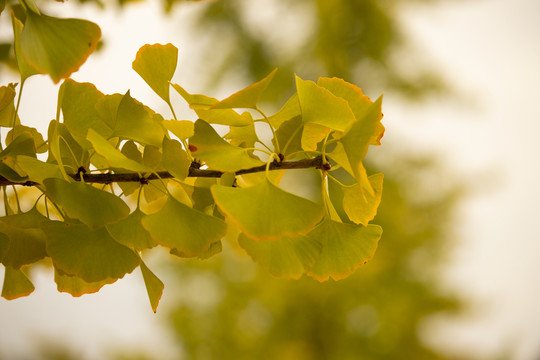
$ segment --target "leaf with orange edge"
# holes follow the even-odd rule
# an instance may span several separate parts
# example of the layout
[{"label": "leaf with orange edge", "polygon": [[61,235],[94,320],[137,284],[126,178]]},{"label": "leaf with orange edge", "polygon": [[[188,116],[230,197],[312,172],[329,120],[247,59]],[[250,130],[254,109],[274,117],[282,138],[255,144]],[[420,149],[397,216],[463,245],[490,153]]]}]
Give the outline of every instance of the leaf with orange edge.
[{"label": "leaf with orange edge", "polygon": [[28,296],[34,291],[35,287],[26,275],[21,269],[16,270],[10,267],[5,268],[4,280],[2,289],[1,296],[8,300],[12,300],[21,297]]},{"label": "leaf with orange edge", "polygon": [[342,223],[328,219],[324,219],[312,232],[308,233],[308,238],[313,241],[319,242],[322,246],[322,250],[320,255],[314,265],[308,270],[307,274],[320,282],[327,281],[330,277],[335,280],[339,280],[345,278],[351,274],[359,267],[367,263],[373,257],[382,233],[381,227],[377,225],[369,225],[365,227],[361,225]]},{"label": "leaf with orange edge", "polygon": [[302,149],[306,151],[316,151],[319,143],[330,133],[330,128],[314,123],[308,123],[304,124],[302,133],[301,138]]},{"label": "leaf with orange edge", "polygon": [[226,216],[237,224],[248,237],[258,240],[276,240],[283,236],[290,236],[294,237],[309,232],[317,224],[324,214],[323,207],[311,201],[283,190],[266,179],[259,184],[245,188],[234,188],[217,185],[212,186],[211,190],[216,203]]},{"label": "leaf with orange edge", "polygon": [[63,19],[36,13],[32,11],[27,11],[25,24],[20,37],[21,52],[27,63],[41,73],[48,73],[56,84],[63,78],[69,77],[73,72],[77,71],[95,49],[101,36],[101,30],[96,24],[86,20],[76,19]]},{"label": "leaf with orange edge", "polygon": [[164,285],[162,281],[148,268],[142,260],[140,262],[140,269],[146,286],[147,292],[152,309],[156,314],[158,305],[163,293]]},{"label": "leaf with orange edge", "polygon": [[[369,183],[359,183],[351,187],[344,187],[343,190],[344,195],[343,200],[343,208],[351,221],[357,224],[367,225],[375,216],[381,200],[383,183],[383,175],[382,173],[371,175],[368,179]],[[370,193],[369,189],[373,189],[373,193]]]},{"label": "leaf with orange edge", "polygon": [[276,68],[264,78],[257,82],[252,84],[247,87],[216,103],[211,106],[210,109],[219,109],[242,108],[258,109],[257,103],[261,95],[271,82],[278,68]]},{"label": "leaf with orange edge", "polygon": [[13,28],[14,47],[17,64],[21,78],[21,82],[23,82],[29,77],[36,74],[39,74],[40,72],[28,63],[24,57],[21,46],[21,34],[24,27],[23,23],[16,18],[13,11],[11,11],[12,24]]},{"label": "leaf with orange edge", "polygon": [[106,279],[101,281],[93,282],[88,282],[77,276],[70,275],[64,274],[61,270],[55,269],[54,276],[54,280],[57,285],[57,290],[60,292],[64,292],[69,294],[75,297],[79,297],[85,294],[90,294],[98,292],[105,285],[113,283],[117,281],[117,279]]}]

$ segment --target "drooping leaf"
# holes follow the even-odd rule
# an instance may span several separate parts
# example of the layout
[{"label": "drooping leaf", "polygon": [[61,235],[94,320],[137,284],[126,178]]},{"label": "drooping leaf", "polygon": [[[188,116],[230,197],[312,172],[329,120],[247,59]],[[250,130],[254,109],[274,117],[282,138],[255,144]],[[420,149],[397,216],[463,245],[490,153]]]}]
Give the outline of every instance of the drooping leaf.
[{"label": "drooping leaf", "polygon": [[251,123],[249,118],[243,117],[235,111],[231,109],[209,109],[212,105],[216,104],[219,100],[203,95],[194,95],[190,94],[177,84],[172,84],[173,88],[178,92],[196,113],[199,118],[211,124],[216,124],[234,126],[243,126],[250,125]]},{"label": "drooping leaf", "polygon": [[115,240],[121,244],[137,251],[139,251],[155,247],[157,244],[152,238],[142,225],[141,221],[146,215],[139,209],[135,209],[129,216],[113,224],[110,224],[106,226],[110,234]]},{"label": "drooping leaf", "polygon": [[46,188],[47,195],[57,204],[61,206],[69,217],[79,220],[91,228],[95,229],[101,226],[119,221],[129,215],[129,208],[123,200],[108,192],[96,188],[88,184],[80,182],[73,183],[60,179],[50,178],[42,181]]},{"label": "drooping leaf", "polygon": [[283,236],[289,236],[293,237],[310,232],[323,216],[323,207],[299,196],[286,192],[266,179],[260,183],[251,187],[243,188],[234,188],[216,185],[211,188],[216,203],[226,216],[240,227],[245,234],[251,238],[258,240],[276,240]]},{"label": "drooping leaf", "polygon": [[159,244],[163,245],[176,250],[185,257],[190,257],[197,256],[207,250],[211,244],[221,239],[226,234],[226,223],[217,218],[206,214],[189,207],[170,197],[169,197],[166,203],[158,212],[148,215],[142,219],[143,226]]},{"label": "drooping leaf", "polygon": [[[15,89],[15,85],[11,84],[9,85],[0,87],[0,126],[5,127],[11,127],[14,125],[13,120],[14,120],[13,116],[15,112],[14,99],[16,94]],[[18,115],[15,118],[15,125],[20,124],[20,121]]]},{"label": "drooping leaf", "polygon": [[182,147],[181,143],[176,140],[164,138],[162,147],[163,149],[162,165],[164,166],[167,171],[175,177],[181,180],[185,179],[188,175],[191,162],[187,153]]},{"label": "drooping leaf", "polygon": [[377,225],[370,225],[366,226],[336,222],[329,219],[324,219],[312,232],[308,234],[308,239],[321,243],[322,247],[322,251],[316,262],[308,271],[308,275],[319,281],[327,281],[330,277],[336,280],[340,280],[350,275],[359,267],[367,263],[374,255],[377,245],[382,233],[382,229]]},{"label": "drooping leaf", "polygon": [[257,109],[258,106],[257,103],[261,95],[268,86],[272,80],[277,70],[277,68],[261,80],[235,93],[227,98],[216,103],[211,106],[210,109],[219,109],[242,108],[246,108]]},{"label": "drooping leaf", "polygon": [[41,73],[48,73],[56,84],[63,78],[67,78],[81,66],[96,48],[101,34],[100,28],[90,21],[78,19],[62,19],[28,11],[20,40],[22,53],[27,63]]},{"label": "drooping leaf", "polygon": [[181,121],[173,120],[163,120],[163,124],[166,129],[170,131],[181,140],[186,140],[194,135],[194,122],[187,120],[179,120]]},{"label": "drooping leaf", "polygon": [[191,151],[194,157],[203,161],[212,169],[223,171],[233,171],[264,165],[264,162],[250,155],[250,150],[234,146],[222,139],[210,125],[201,120],[197,120],[195,124],[195,134],[189,141]]},{"label": "drooping leaf", "polygon": [[163,293],[164,285],[162,281],[146,266],[141,259],[140,266],[141,272],[144,280],[148,295],[153,312],[156,313],[158,305]]},{"label": "drooping leaf", "polygon": [[31,135],[27,133],[22,133],[12,141],[4,150],[0,152],[0,174],[9,180],[16,182],[23,182],[27,180],[27,176],[20,176],[21,172],[17,165],[16,160],[16,155],[24,155],[32,157],[36,157],[34,141]]},{"label": "drooping leaf", "polygon": [[146,45],[142,46],[138,51],[135,59],[132,64],[132,67],[159,96],[170,105],[169,86],[169,82],[173,76],[177,66],[178,50],[175,46],[169,43],[165,45],[160,44]]},{"label": "drooping leaf", "polygon": [[296,83],[302,116],[304,123],[315,123],[339,131],[346,131],[355,121],[355,117],[347,101],[334,95],[329,91],[311,81],[305,81],[296,76]]},{"label": "drooping leaf", "polygon": [[30,295],[34,291],[35,287],[34,286],[23,271],[19,269],[14,269],[10,267],[6,267],[5,272],[4,279],[1,296],[8,300],[12,300],[21,297]]},{"label": "drooping leaf", "polygon": [[25,126],[18,124],[11,129],[6,136],[6,145],[9,145],[14,139],[18,137],[23,133],[28,134],[34,141],[34,147],[37,153],[43,153],[48,150],[48,146],[44,140],[42,134],[38,132],[35,128]]},{"label": "drooping leaf", "polygon": [[108,284],[114,283],[118,279],[106,279],[101,281],[93,282],[88,282],[77,276],[72,275],[68,275],[57,269],[55,269],[54,276],[54,280],[57,285],[57,290],[60,292],[64,292],[69,294],[75,297],[79,297],[85,294],[90,294],[98,292],[102,287]]},{"label": "drooping leaf", "polygon": [[353,125],[339,140],[341,143],[351,166],[353,173],[356,179],[360,179],[360,165],[366,154],[372,138],[376,132],[377,124],[380,120],[381,116],[381,109],[382,97],[379,97],[376,101],[367,108],[362,118],[358,119]]},{"label": "drooping leaf", "polygon": [[29,77],[36,74],[40,73],[37,69],[30,65],[24,57],[21,45],[21,35],[24,27],[23,23],[16,18],[12,10],[11,15],[13,30],[14,45],[15,55],[17,62],[18,69],[21,76],[21,82],[23,82]]},{"label": "drooping leaf", "polygon": [[136,161],[132,160],[126,156],[120,151],[115,148],[112,144],[91,128],[90,127],[86,138],[92,145],[95,151],[106,159],[110,167],[118,168],[138,172],[146,172],[151,171],[151,169]]},{"label": "drooping leaf", "polygon": [[164,132],[160,124],[153,116],[150,110],[130,96],[129,90],[122,99],[118,107],[116,122],[111,136],[117,136],[122,138],[129,139],[145,144],[149,144],[160,148],[164,136]]},{"label": "drooping leaf", "polygon": [[130,249],[120,244],[112,238],[104,227],[93,231],[83,224],[72,224],[55,221],[43,223],[42,227],[47,237],[47,251],[53,262],[54,266],[66,274],[77,276],[88,282],[97,282],[121,278],[127,273],[129,273],[139,265],[139,257]]},{"label": "drooping leaf", "polygon": [[368,189],[368,185],[364,183],[359,183],[351,187],[344,187],[343,190],[344,195],[343,200],[343,207],[349,218],[353,222],[357,224],[367,225],[375,216],[381,200],[383,183],[383,174],[378,174],[372,175],[368,178],[369,184],[369,189],[374,189],[372,194]]},{"label": "drooping leaf", "polygon": [[41,223],[49,220],[41,214],[34,208],[26,213],[22,213],[0,217],[0,232],[8,237],[8,245],[0,258],[0,262],[6,266],[18,269],[22,266],[33,263],[47,256],[45,245],[45,236],[40,227]]},{"label": "drooping leaf", "polygon": [[318,241],[313,241],[305,236],[301,235],[295,238],[285,236],[275,241],[259,241],[253,240],[241,233],[238,240],[241,247],[249,254],[251,258],[269,271],[272,275],[282,277],[293,279],[299,279],[316,261],[321,251],[321,245]]}]

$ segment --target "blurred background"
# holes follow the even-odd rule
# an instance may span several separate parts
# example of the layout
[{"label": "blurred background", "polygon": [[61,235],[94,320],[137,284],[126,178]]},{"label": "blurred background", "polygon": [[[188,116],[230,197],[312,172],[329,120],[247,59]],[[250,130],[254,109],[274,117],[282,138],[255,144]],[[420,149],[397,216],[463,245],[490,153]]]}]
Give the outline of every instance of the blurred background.
[{"label": "blurred background", "polygon": [[[130,67],[138,48],[147,43],[172,43],[179,48],[179,64],[174,80],[190,91],[222,98],[267,75],[275,66],[280,68],[265,109],[276,110],[293,90],[293,74],[313,80],[320,76],[339,76],[360,86],[372,99],[384,92],[383,121],[387,129],[382,146],[368,152],[370,173],[385,173],[383,200],[375,220],[385,231],[374,259],[347,279],[320,284],[310,279],[291,281],[272,277],[231,244],[222,253],[206,261],[180,260],[154,250],[148,262],[165,284],[165,292],[156,315],[151,312],[141,275],[134,273],[94,294],[75,298],[56,291],[51,270],[30,273],[37,290],[28,297],[11,301],[0,299],[0,359],[497,359],[534,360],[540,358],[540,260],[540,191],[539,146],[540,122],[540,3],[536,0],[307,0],[127,1],[70,1],[63,3],[44,1],[37,4],[50,15],[80,17],[95,21],[102,29],[103,45],[72,78],[93,83],[104,93],[126,92],[167,117],[168,109]],[[28,79],[20,109],[21,121],[44,131],[56,112],[57,89],[46,76]],[[8,13],[0,16],[0,37],[8,43],[11,25]],[[0,78],[2,84],[19,81],[15,73],[2,64]],[[189,120],[195,116],[176,98],[177,114]],[[9,47],[3,46],[2,59],[10,63]]]}]

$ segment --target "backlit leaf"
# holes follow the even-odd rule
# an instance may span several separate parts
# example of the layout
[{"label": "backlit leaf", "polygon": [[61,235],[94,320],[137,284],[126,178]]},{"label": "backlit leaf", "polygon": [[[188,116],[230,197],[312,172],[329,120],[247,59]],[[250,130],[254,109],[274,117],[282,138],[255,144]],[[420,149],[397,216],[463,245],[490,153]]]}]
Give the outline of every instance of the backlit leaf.
[{"label": "backlit leaf", "polygon": [[98,282],[106,280],[122,278],[125,274],[130,272],[139,265],[139,257],[130,249],[116,242],[109,234],[107,230],[103,227],[93,231],[83,224],[71,224],[55,221],[50,221],[42,226],[47,238],[47,252],[52,259],[55,267],[67,274],[77,276],[88,282]]},{"label": "backlit leaf", "polygon": [[346,131],[355,121],[355,117],[347,101],[334,95],[329,91],[311,81],[305,81],[296,76],[296,83],[303,121],[305,123],[313,123],[328,127],[328,128],[340,131]]},{"label": "backlit leaf", "polygon": [[359,267],[367,263],[374,255],[377,245],[382,233],[382,229],[377,225],[369,225],[366,227],[359,225],[343,223],[325,219],[312,232],[308,234],[308,238],[322,244],[322,251],[316,262],[308,271],[308,275],[319,281],[327,281],[330,277],[336,280],[340,280],[350,275]]},{"label": "backlit leaf", "polygon": [[154,313],[156,313],[158,305],[163,293],[164,285],[162,281],[152,272],[151,272],[141,259],[140,263],[140,267],[143,277],[147,291],[151,306]]},{"label": "backlit leaf", "polygon": [[21,44],[21,36],[24,26],[22,22],[17,19],[12,10],[11,14],[13,30],[14,45],[15,55],[17,62],[18,69],[21,76],[21,82],[23,82],[29,77],[36,74],[40,73],[39,71],[28,63],[23,54]]},{"label": "backlit leaf", "polygon": [[290,97],[284,105],[278,112],[273,115],[268,117],[270,124],[276,129],[280,127],[284,122],[300,116],[302,115],[302,111],[300,105],[297,92]]},{"label": "backlit leaf", "polygon": [[323,215],[323,207],[308,200],[285,191],[274,185],[267,178],[260,183],[251,187],[243,188],[234,188],[216,185],[211,188],[216,203],[228,218],[236,223],[248,237],[258,240],[276,240],[283,236],[295,236],[309,232],[319,221]]},{"label": "backlit leaf", "polygon": [[34,286],[23,271],[19,269],[17,270],[13,269],[10,267],[6,267],[5,272],[4,279],[1,296],[8,300],[12,300],[21,297],[30,295],[34,291],[35,287]]},{"label": "backlit leaf", "polygon": [[118,279],[106,279],[101,281],[93,282],[88,282],[77,276],[72,275],[68,275],[62,272],[55,268],[54,276],[54,280],[57,285],[57,291],[62,292],[68,293],[74,297],[79,297],[85,294],[90,294],[98,292],[102,287],[108,284],[114,283]]},{"label": "backlit leaf", "polygon": [[128,216],[129,214],[129,208],[126,203],[116,196],[110,193],[81,182],[71,183],[61,179],[50,178],[43,181],[46,188],[47,195],[56,203],[63,208],[67,215],[71,218],[77,219],[94,229],[107,224],[116,222]]},{"label": "backlit leaf", "polygon": [[176,178],[181,180],[185,179],[188,175],[191,162],[187,153],[182,147],[181,143],[175,140],[164,138],[163,143],[163,151],[162,164],[168,172]]},{"label": "backlit leaf", "polygon": [[216,104],[212,105],[210,109],[217,109],[240,108],[246,108],[257,109],[257,103],[261,95],[268,86],[272,80],[277,70],[277,68],[261,80],[237,92],[225,99],[220,101]]},{"label": "backlit leaf", "polygon": [[177,137],[181,140],[186,140],[194,135],[194,122],[187,120],[163,120],[163,124],[166,129],[170,131]]},{"label": "backlit leaf", "polygon": [[101,35],[101,30],[97,25],[89,21],[78,19],[63,19],[37,14],[28,10],[20,40],[22,53],[28,64],[40,72],[49,74],[54,82],[58,83],[62,78],[67,78],[81,66],[92,52],[96,49],[98,41]]},{"label": "backlit leaf", "polygon": [[172,78],[176,69],[177,63],[178,49],[170,43],[165,45],[157,44],[149,45],[145,45],[138,50],[136,57],[131,66],[161,98],[168,103],[170,103],[169,90],[169,82]]},{"label": "backlit leaf", "polygon": [[45,153],[48,149],[48,145],[44,140],[42,134],[37,131],[37,129],[17,124],[10,130],[6,136],[6,145],[9,145],[13,140],[19,136],[24,133],[28,135],[33,139],[34,143],[34,148],[37,153]]},{"label": "backlit leaf", "polygon": [[308,123],[304,125],[301,139],[302,149],[308,151],[316,151],[319,142],[320,142],[330,133],[330,129],[324,126],[314,123]]},{"label": "backlit leaf", "polygon": [[250,155],[250,150],[234,146],[223,140],[211,126],[202,120],[197,120],[195,124],[195,134],[189,141],[191,151],[194,157],[203,161],[212,169],[224,171],[235,171],[257,166],[264,165],[264,162]]},{"label": "backlit leaf", "polygon": [[158,212],[148,215],[142,219],[142,223],[145,228],[159,244],[175,249],[183,256],[188,257],[196,256],[207,250],[211,244],[221,239],[226,234],[226,223],[215,217],[208,215],[189,207],[170,197],[166,203]]},{"label": "backlit leaf", "polygon": [[155,247],[157,244],[152,238],[142,225],[141,221],[146,215],[139,209],[135,209],[129,216],[113,224],[110,224],[106,226],[111,236],[118,242],[123,245],[138,251]]},{"label": "backlit leaf", "polygon": [[[383,174],[376,174],[369,177],[368,179],[370,186],[369,188],[374,189],[372,194],[367,188],[368,185],[364,183],[359,183],[351,187],[344,187],[343,190],[344,195],[343,200],[343,207],[350,220],[357,224],[367,225],[375,216],[381,200],[383,183]],[[365,189],[361,189],[362,186]]]},{"label": "backlit leaf", "polygon": [[[14,84],[9,85],[0,87],[0,126],[5,127],[13,127],[13,116],[15,111],[14,100],[16,94]],[[20,123],[18,116],[16,116],[15,121],[15,125]]]},{"label": "backlit leaf", "polygon": [[277,276],[294,279],[300,278],[315,262],[321,251],[321,244],[302,235],[295,238],[285,236],[275,241],[259,241],[253,240],[241,233],[238,240],[241,247],[249,254],[251,258],[269,271],[272,275]]}]

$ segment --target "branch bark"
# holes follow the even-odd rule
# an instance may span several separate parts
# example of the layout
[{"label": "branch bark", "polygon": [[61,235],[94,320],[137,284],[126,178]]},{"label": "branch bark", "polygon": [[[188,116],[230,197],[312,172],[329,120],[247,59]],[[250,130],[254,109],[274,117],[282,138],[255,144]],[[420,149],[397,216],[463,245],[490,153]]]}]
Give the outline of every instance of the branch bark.
[{"label": "branch bark", "polygon": [[[120,182],[143,182],[151,180],[172,178],[175,177],[165,170],[159,172],[150,174],[146,177],[142,177],[137,173],[114,173],[84,174],[80,173],[68,175],[76,181],[81,181],[81,175],[86,183],[91,183],[108,184]],[[321,155],[317,157],[292,161],[272,162],[269,167],[269,170],[277,170],[300,169],[314,168],[319,169],[328,170],[329,164],[323,164]],[[192,165],[190,168],[188,177],[204,177],[217,178],[224,174],[222,171],[204,169],[200,169]],[[13,185],[34,186],[39,184],[33,181],[19,182],[14,182],[0,175],[0,186]],[[240,175],[265,171],[267,165],[260,166],[236,171],[236,175]]]}]

